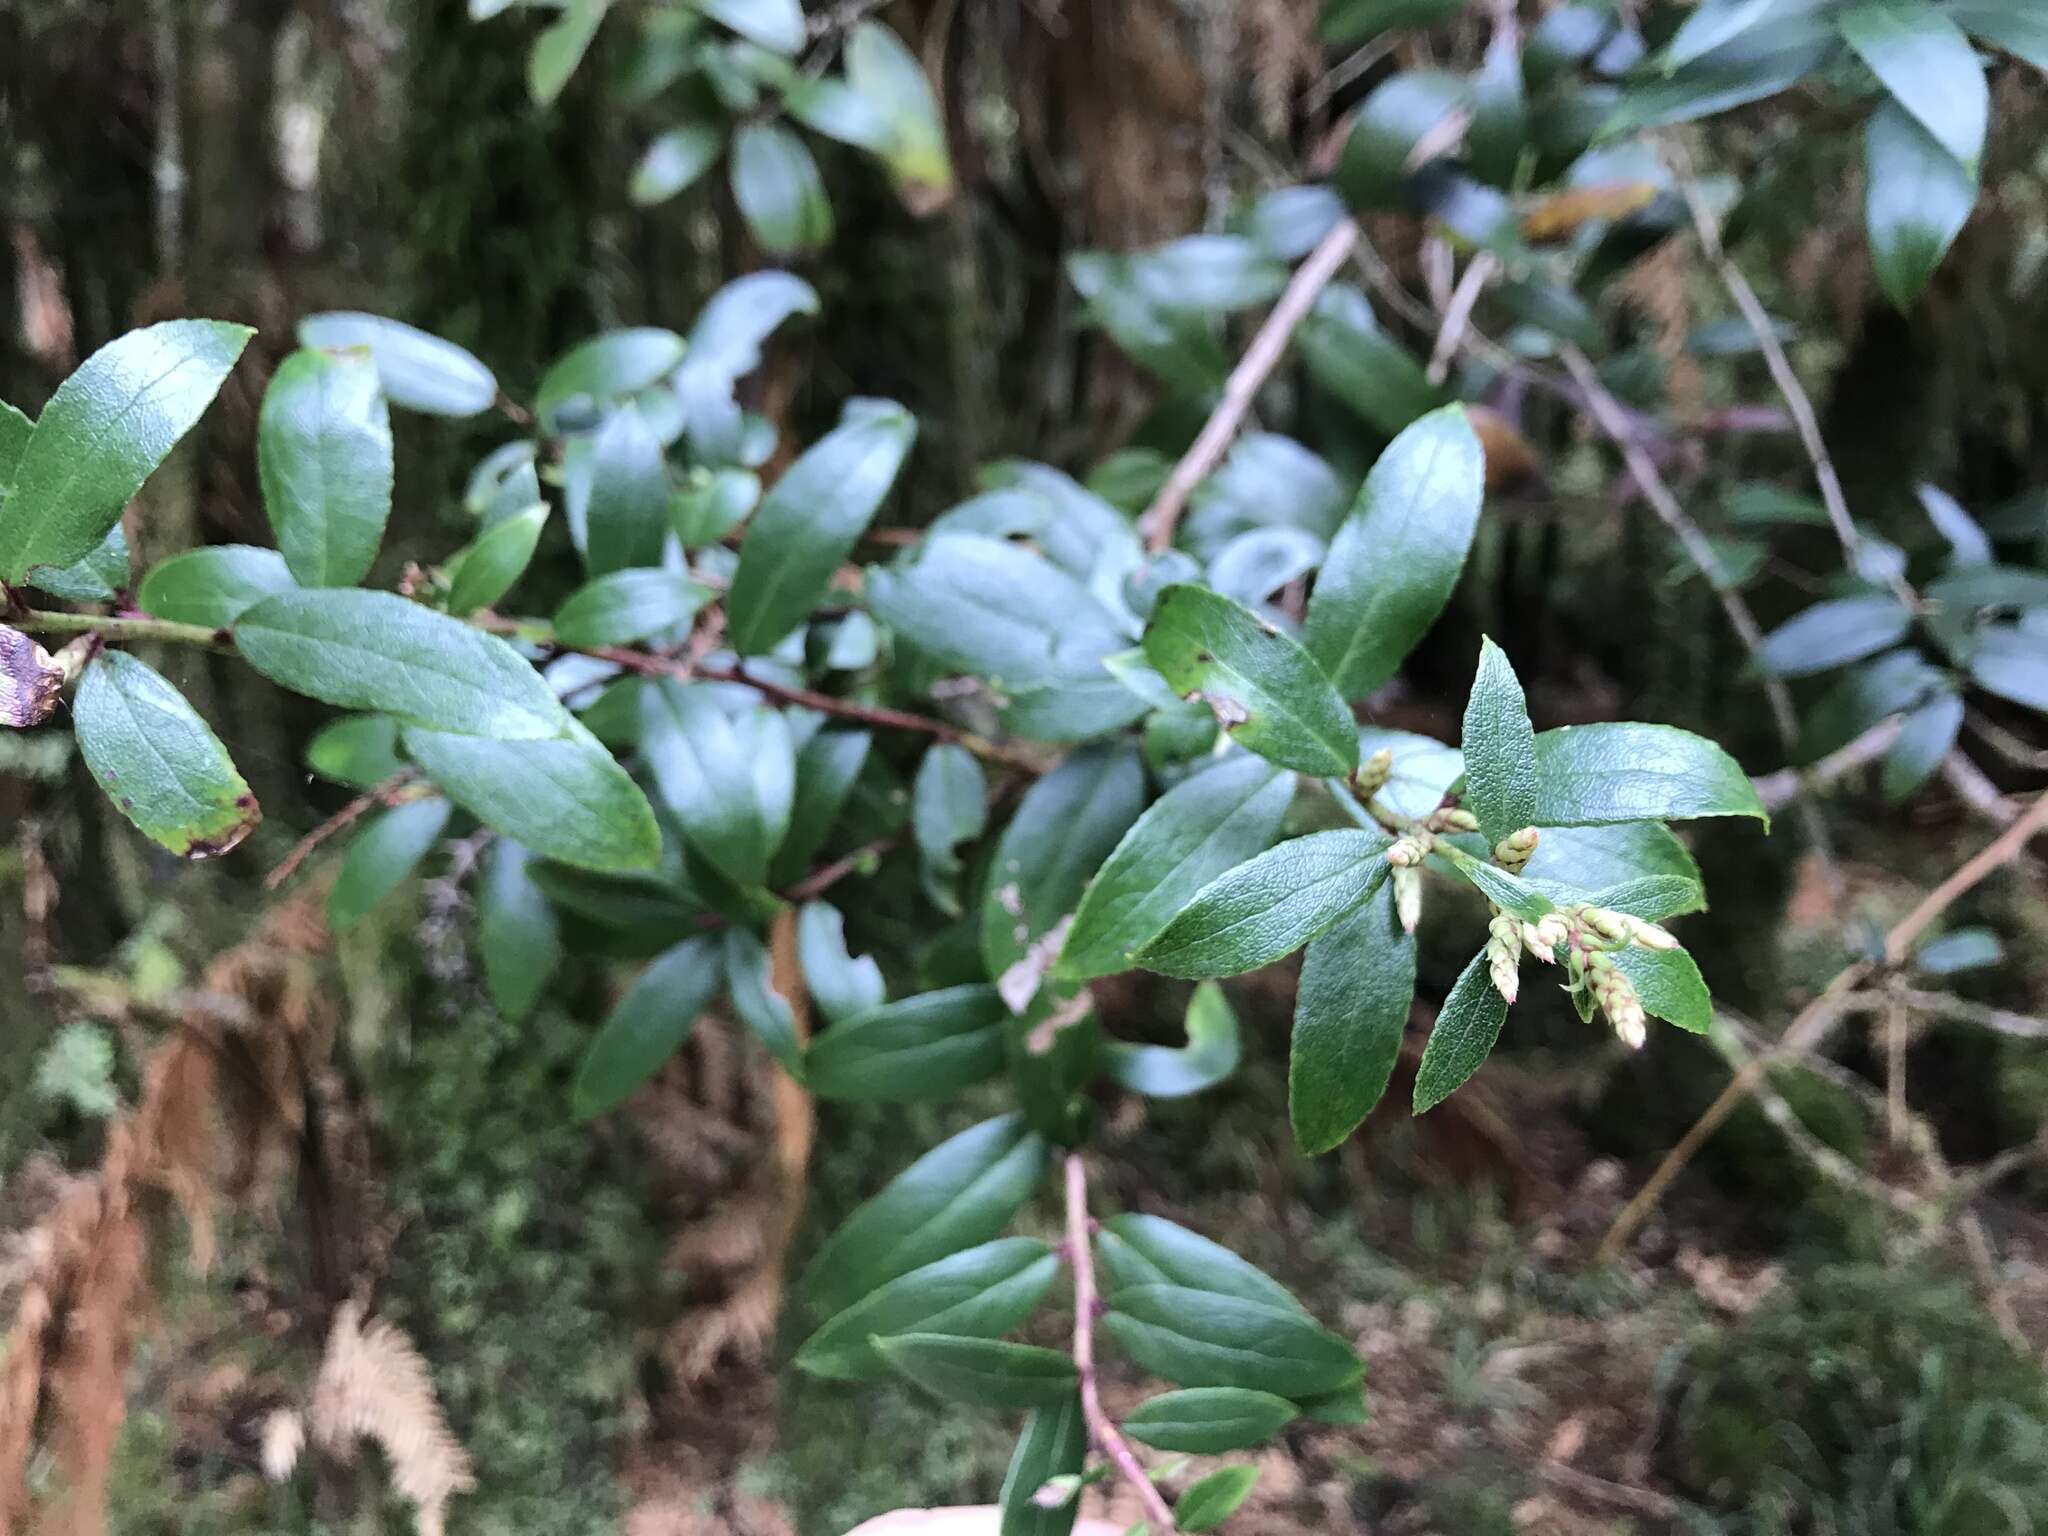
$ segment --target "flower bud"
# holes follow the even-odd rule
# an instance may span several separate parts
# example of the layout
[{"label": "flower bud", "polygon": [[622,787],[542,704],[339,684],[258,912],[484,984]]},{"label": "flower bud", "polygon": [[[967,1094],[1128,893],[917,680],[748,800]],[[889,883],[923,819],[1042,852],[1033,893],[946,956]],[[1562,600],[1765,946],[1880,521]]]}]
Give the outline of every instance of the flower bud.
[{"label": "flower bud", "polygon": [[1492,984],[1508,1004],[1513,1004],[1517,999],[1519,987],[1518,964],[1521,952],[1521,925],[1509,914],[1496,914],[1489,924],[1489,936],[1485,950]]},{"label": "flower bud", "polygon": [[1397,870],[1410,869],[1421,864],[1431,849],[1431,840],[1427,832],[1409,832],[1396,839],[1386,853],[1387,862]]},{"label": "flower bud", "polygon": [[1428,818],[1425,824],[1430,831],[1469,833],[1479,831],[1478,819],[1472,812],[1460,808],[1440,808]]},{"label": "flower bud", "polygon": [[1353,788],[1362,795],[1370,796],[1386,785],[1392,775],[1393,755],[1389,748],[1381,748],[1368,755],[1352,779]]},{"label": "flower bud", "polygon": [[1631,917],[1629,921],[1630,933],[1635,943],[1642,947],[1657,950],[1673,950],[1679,947],[1678,940],[1665,929],[1656,923]]},{"label": "flower bud", "polygon": [[1419,923],[1422,903],[1422,881],[1419,871],[1408,865],[1398,864],[1390,871],[1397,916],[1405,933],[1414,933]]},{"label": "flower bud", "polygon": [[1530,860],[1537,848],[1539,835],[1535,827],[1525,827],[1509,834],[1496,844],[1493,851],[1495,861],[1503,868],[1512,873],[1520,873]]}]

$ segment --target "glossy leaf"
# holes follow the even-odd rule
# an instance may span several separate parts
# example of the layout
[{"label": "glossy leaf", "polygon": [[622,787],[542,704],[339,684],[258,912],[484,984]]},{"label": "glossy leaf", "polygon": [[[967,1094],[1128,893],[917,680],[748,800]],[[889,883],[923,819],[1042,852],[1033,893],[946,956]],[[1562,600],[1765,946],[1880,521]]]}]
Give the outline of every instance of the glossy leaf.
[{"label": "glossy leaf", "polygon": [[1588,890],[1600,890],[1645,877],[1674,877],[1701,889],[1701,874],[1690,853],[1669,829],[1654,821],[1582,827],[1541,827],[1536,852],[1522,872],[1525,879],[1537,884],[1553,880]]},{"label": "glossy leaf", "polygon": [[1981,155],[1989,118],[1989,93],[1982,68],[1967,38],[1954,21],[1927,0],[1864,0],[1844,10],[1836,22],[1844,38],[1894,98],[1955,159],[1973,172]]},{"label": "glossy leaf", "polygon": [[533,409],[547,423],[569,408],[587,411],[604,402],[622,400],[661,381],[678,367],[687,352],[684,338],[672,331],[656,327],[631,327],[603,332],[571,349],[547,369],[536,391]]},{"label": "glossy leaf", "polygon": [[873,1344],[890,1366],[907,1379],[941,1397],[987,1406],[1011,1408],[1043,1408],[1055,1406],[1074,1392],[1077,1376],[1072,1357],[1055,1350],[1007,1341],[930,1333],[911,1333],[877,1338]]},{"label": "glossy leaf", "polygon": [[[30,569],[27,580],[39,590],[73,603],[114,602],[128,588],[131,578],[132,556],[123,526],[117,520],[94,549],[66,567],[39,565]],[[0,499],[5,495],[4,482],[0,482]]]},{"label": "glossy leaf", "polygon": [[1297,1416],[1296,1404],[1274,1394],[1229,1387],[1178,1389],[1147,1399],[1123,1419],[1121,1427],[1129,1437],[1157,1449],[1188,1454],[1218,1454],[1263,1444]]},{"label": "glossy leaf", "polygon": [[1486,895],[1491,902],[1527,922],[1537,922],[1554,908],[1552,902],[1534,885],[1498,866],[1476,858],[1454,845],[1445,844],[1437,856],[1457,874]]},{"label": "glossy leaf", "polygon": [[1951,18],[1980,41],[2009,52],[2044,71],[2048,71],[2048,17],[2022,5],[2014,5],[2011,0],[1952,0],[1945,8]]},{"label": "glossy leaf", "polygon": [[583,517],[586,564],[594,576],[625,569],[658,566],[669,530],[670,487],[661,443],[639,410],[627,406],[607,414],[592,440],[587,464],[588,498]]},{"label": "glossy leaf", "polygon": [[797,136],[773,122],[745,125],[735,134],[730,168],[733,197],[747,228],[763,249],[777,256],[819,249],[831,241],[834,224],[831,206],[811,152]]},{"label": "glossy leaf", "polygon": [[771,953],[750,930],[732,926],[721,935],[722,953],[730,1001],[737,1016],[794,1079],[802,1080],[803,1042],[799,1036],[792,1004],[775,988]]},{"label": "glossy leaf", "polygon": [[1112,1043],[1105,1052],[1105,1071],[1112,1080],[1132,1092],[1155,1098],[1186,1097],[1222,1083],[1235,1073],[1241,1054],[1237,1019],[1221,989],[1210,981],[1197,988],[1186,1013],[1187,1044],[1182,1048]]},{"label": "glossy leaf", "polygon": [[698,121],[667,130],[651,141],[635,168],[629,184],[629,194],[635,203],[646,207],[664,202],[690,187],[714,164],[724,147],[724,136],[716,126]]},{"label": "glossy leaf", "polygon": [[182,695],[158,673],[123,651],[104,651],[85,669],[72,707],[78,747],[92,775],[123,815],[148,837],[182,857],[200,860],[229,852],[262,820],[256,800],[217,737]]},{"label": "glossy leaf", "polygon": [[1109,1219],[1096,1238],[1106,1292],[1112,1300],[1126,1286],[1171,1284],[1307,1314],[1289,1291],[1230,1249],[1171,1221],[1145,1214],[1127,1213]]},{"label": "glossy leaf", "polygon": [[801,0],[691,0],[693,8],[721,23],[748,40],[777,53],[793,55],[801,49],[805,36],[805,21]]},{"label": "glossy leaf", "polygon": [[363,580],[375,559],[391,509],[394,455],[389,417],[375,364],[366,350],[328,351],[301,349],[280,363],[265,393],[259,420],[257,453],[264,506],[286,566],[300,586],[352,586]]},{"label": "glossy leaf", "polygon": [[872,738],[865,732],[821,729],[804,744],[796,759],[794,794],[786,834],[770,865],[771,882],[777,889],[789,885],[803,875],[838,820],[866,760]]},{"label": "glossy leaf", "polygon": [[878,149],[905,203],[917,214],[927,214],[943,204],[953,191],[953,170],[947,150],[942,113],[922,64],[895,32],[880,22],[866,19],[854,27],[846,43],[846,78],[851,89],[876,108],[886,126],[886,139]]},{"label": "glossy leaf", "polygon": [[2008,626],[1986,627],[1969,662],[1969,675],[1980,686],[1999,697],[2035,710],[2048,712],[2048,636]]},{"label": "glossy leaf", "polygon": [[1130,828],[1086,888],[1058,960],[1056,975],[1080,981],[1128,969],[1134,957],[1210,881],[1267,849],[1278,832],[1294,794],[1294,776],[1250,754],[1240,754],[1197,772],[1161,797]]},{"label": "glossy leaf", "polygon": [[190,550],[162,561],[143,578],[136,601],[145,612],[170,621],[228,628],[251,606],[267,596],[292,590],[296,584],[277,551],[244,545],[222,545]]},{"label": "glossy leaf", "polygon": [[402,883],[439,841],[453,808],[439,796],[408,802],[385,811],[369,822],[351,843],[327,898],[328,925],[336,932],[346,931]]},{"label": "glossy leaf", "polygon": [[558,920],[551,904],[530,875],[531,852],[511,839],[499,838],[488,851],[478,889],[478,948],[487,989],[501,1017],[512,1024],[523,1021],[532,1011],[560,963],[563,952]]},{"label": "glossy leaf", "polygon": [[1538,803],[1534,732],[1529,720],[1524,692],[1505,653],[1489,639],[1483,639],[1478,671],[1464,714],[1462,748],[1466,769],[1465,805],[1478,817],[1483,834],[1491,844],[1535,822]]},{"label": "glossy leaf", "polygon": [[1259,1477],[1257,1465],[1242,1465],[1222,1468],[1199,1479],[1184,1492],[1174,1504],[1174,1523],[1181,1532],[1194,1533],[1212,1530],[1237,1511],[1254,1487]]},{"label": "glossy leaf", "polygon": [[2004,947],[1994,932],[1979,926],[1952,930],[1926,941],[1912,953],[1912,964],[1923,972],[1936,975],[1950,975],[1998,964],[2004,957]]},{"label": "glossy leaf", "polygon": [[120,518],[125,505],[209,406],[253,332],[249,327],[205,320],[175,320],[128,333],[99,349],[57,388],[21,448],[0,528],[0,580],[19,584],[33,566],[66,567],[91,553]]},{"label": "glossy leaf", "polygon": [[422,727],[513,740],[545,740],[560,736],[568,718],[544,681],[508,644],[459,621],[384,592],[322,588],[272,596],[242,612],[233,628],[238,651],[260,674],[292,690],[343,708],[388,713]]},{"label": "glossy leaf", "polygon": [[1203,587],[1176,584],[1162,593],[1143,638],[1146,656],[1178,694],[1200,696],[1232,739],[1271,762],[1319,776],[1347,776],[1358,764],[1356,728],[1342,699],[1313,659],[1298,643],[1239,605]]},{"label": "glossy leaf", "polygon": [[33,420],[23,412],[5,401],[0,401],[0,496],[4,496],[13,479],[21,454],[33,430]]},{"label": "glossy leaf", "polygon": [[915,437],[917,425],[909,413],[890,403],[871,409],[849,410],[841,424],[792,463],[752,516],[727,601],[732,643],[742,655],[762,654],[772,648],[809,615],[892,486]]},{"label": "glossy leaf", "polygon": [[1915,488],[1915,494],[1932,523],[1950,545],[1956,567],[1980,567],[1993,565],[1995,555],[1990,539],[1978,524],[1954,497],[1934,485],[1923,483]]},{"label": "glossy leaf", "polygon": [[1118,1289],[1101,1328],[1145,1370],[1186,1387],[1237,1387],[1293,1399],[1338,1391],[1361,1378],[1362,1366],[1351,1346],[1299,1311],[1172,1284],[1148,1284]]},{"label": "glossy leaf", "polygon": [[545,503],[536,503],[489,526],[451,560],[447,569],[449,585],[447,608],[452,615],[465,616],[496,603],[516,584],[530,564],[550,512]]},{"label": "glossy leaf", "polygon": [[998,1236],[1040,1183],[1047,1159],[1047,1145],[1014,1114],[981,1122],[925,1153],[849,1217],[817,1253],[800,1284],[813,1307],[825,1314],[841,1310],[863,1295],[907,1272]]},{"label": "glossy leaf", "polygon": [[1398,815],[1424,819],[1441,806],[1445,797],[1464,776],[1464,756],[1459,749],[1415,733],[1366,727],[1359,730],[1359,749],[1362,760],[1384,749],[1391,758],[1390,776],[1373,798]]},{"label": "glossy leaf", "polygon": [[713,690],[664,679],[648,687],[642,694],[642,751],[663,800],[677,817],[690,844],[727,878],[747,888],[762,885],[791,818],[795,787],[795,758],[785,719],[778,712],[760,705],[729,715]]},{"label": "glossy leaf", "polygon": [[1757,654],[1763,669],[1781,677],[1807,675],[1871,655],[1897,643],[1909,630],[1912,618],[1901,603],[1889,594],[1872,593],[1823,601],[1808,608],[1766,636]]},{"label": "glossy leaf", "polygon": [[1193,978],[1235,975],[1272,963],[1301,947],[1365,902],[1387,877],[1386,836],[1358,828],[1321,832],[1284,842],[1212,881],[1135,957],[1138,966],[1165,974]]},{"label": "glossy leaf", "polygon": [[607,10],[606,0],[568,0],[557,19],[535,38],[529,54],[527,76],[529,95],[538,106],[552,105],[560,96],[587,51]]},{"label": "glossy leaf", "polygon": [[696,1021],[712,999],[721,976],[715,940],[701,936],[687,939],[662,953],[648,965],[608,1015],[584,1057],[573,1090],[574,1112],[586,1120],[617,1107],[648,1081],[687,1039]]},{"label": "glossy leaf", "polygon": [[821,1098],[869,1102],[913,1102],[941,1098],[1001,1071],[1004,1061],[1004,1004],[993,987],[972,985],[935,990],[879,1007],[825,1030],[805,1052],[805,1078],[810,1089]]},{"label": "glossy leaf", "polygon": [[1315,380],[1381,433],[1391,437],[1446,402],[1445,393],[1428,382],[1423,365],[1380,327],[1364,294],[1347,284],[1334,284],[1320,295],[1296,337],[1302,359]]},{"label": "glossy leaf", "polygon": [[1843,746],[1888,716],[1915,708],[1939,691],[1953,691],[1944,674],[1913,649],[1900,649],[1852,667],[1809,712],[1802,726],[1799,758],[1808,764]]},{"label": "glossy leaf", "polygon": [[875,1379],[888,1368],[871,1341],[913,1333],[942,1333],[958,1337],[995,1338],[1011,1330],[1032,1313],[1050,1285],[1060,1265],[1057,1256],[1043,1242],[1019,1237],[992,1241],[920,1267],[886,1283],[826,1322],[798,1350],[794,1364],[811,1375],[844,1380]]},{"label": "glossy leaf", "polygon": [[1454,149],[1462,135],[1445,131],[1466,103],[1467,85],[1455,76],[1432,70],[1409,70],[1392,75],[1375,88],[1358,109],[1340,156],[1335,180],[1347,203],[1356,211],[1397,206],[1405,184],[1419,165]]},{"label": "glossy leaf", "polygon": [[307,766],[318,776],[365,791],[379,785],[405,767],[397,752],[399,722],[386,715],[359,715],[340,718],[321,728],[308,743],[305,754]]},{"label": "glossy leaf", "polygon": [[1769,820],[1747,776],[1725,751],[1710,741],[1674,727],[1627,722],[1569,727],[1538,733],[1535,739],[1539,796],[1535,825],[1560,826],[1737,815]]},{"label": "glossy leaf", "polygon": [[1368,901],[1308,945],[1297,988],[1289,1066],[1289,1113],[1297,1143],[1311,1155],[1329,1151],[1347,1139],[1383,1096],[1400,1051],[1415,990],[1417,941],[1396,922],[1391,886],[1383,886]]},{"label": "glossy leaf", "polygon": [[1414,1113],[1420,1114],[1438,1105],[1473,1075],[1493,1049],[1505,1020],[1508,1005],[1489,979],[1487,958],[1483,950],[1467,964],[1438,1013],[1418,1069],[1413,1098]]},{"label": "glossy leaf", "polygon": [[581,648],[628,645],[683,628],[712,596],[710,590],[675,571],[657,567],[621,569],[593,579],[566,599],[554,618],[555,637],[565,645]]},{"label": "glossy leaf", "polygon": [[1705,1033],[1712,1024],[1713,1010],[1710,994],[1695,962],[1683,949],[1657,950],[1631,947],[1614,952],[1616,967],[1631,980],[1647,1013],[1693,1033]]},{"label": "glossy leaf", "polygon": [[886,1001],[885,984],[878,965],[870,956],[853,957],[848,950],[839,909],[820,901],[807,902],[798,913],[798,959],[812,1003],[827,1020],[839,1022],[876,1008]]},{"label": "glossy leaf", "polygon": [[1924,786],[1954,746],[1966,712],[1961,695],[1953,692],[1939,693],[1907,715],[1885,759],[1881,777],[1882,790],[1890,800],[1903,800]]},{"label": "glossy leaf", "polygon": [[1077,1477],[1083,1469],[1090,1438],[1078,1394],[1070,1394],[1059,1403],[1036,1410],[1028,1418],[1005,1475],[999,1496],[1001,1517],[999,1536],[1069,1536],[1077,1517],[1079,1501],[1076,1497],[1049,1509],[1040,1505],[1034,1496],[1055,1477]]},{"label": "glossy leaf", "polygon": [[382,393],[390,404],[428,414],[465,418],[489,409],[498,397],[498,384],[492,372],[467,349],[403,322],[360,312],[331,312],[307,316],[298,323],[297,338],[303,347],[332,349],[366,346],[378,373]]},{"label": "glossy leaf", "polygon": [[1896,308],[1910,310],[1966,222],[1977,198],[1976,178],[1901,107],[1888,101],[1873,112],[1864,127],[1865,210],[1873,261],[1880,285]]},{"label": "glossy leaf", "polygon": [[1333,0],[1324,9],[1317,26],[1317,34],[1324,42],[1341,45],[1362,43],[1386,31],[1431,25],[1453,14],[1463,6],[1465,0]]},{"label": "glossy leaf", "polygon": [[965,749],[948,742],[929,747],[920,763],[912,791],[911,820],[914,837],[926,871],[928,894],[947,916],[959,916],[960,906],[955,886],[960,869],[959,847],[978,839],[985,827],[987,786],[978,760]]},{"label": "glossy leaf", "polygon": [[1450,407],[1424,417],[1394,439],[1368,476],[1354,507],[1334,539],[1307,609],[1306,644],[1346,699],[1362,698],[1388,680],[1439,614],[1458,581],[1476,529],[1484,490],[1484,452],[1461,407]]},{"label": "glossy leaf", "polygon": [[509,741],[407,725],[400,734],[404,750],[449,797],[489,826],[544,857],[597,872],[648,869],[659,863],[662,839],[652,811],[639,787],[583,725],[571,719],[554,739]]}]

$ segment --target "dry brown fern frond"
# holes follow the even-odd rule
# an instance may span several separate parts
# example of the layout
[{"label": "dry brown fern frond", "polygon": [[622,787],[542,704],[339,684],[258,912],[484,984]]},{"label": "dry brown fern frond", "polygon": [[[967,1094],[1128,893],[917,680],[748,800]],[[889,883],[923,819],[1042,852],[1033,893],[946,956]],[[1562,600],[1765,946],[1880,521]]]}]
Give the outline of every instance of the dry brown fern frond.
[{"label": "dry brown fern frond", "polygon": [[364,1327],[362,1305],[351,1300],[338,1309],[315,1385],[309,1418],[313,1441],[340,1460],[352,1459],[357,1440],[367,1437],[377,1442],[389,1463],[395,1488],[417,1508],[417,1527],[422,1536],[442,1536],[448,1498],[476,1486],[469,1457],[447,1426],[423,1359],[404,1332],[381,1320]]}]

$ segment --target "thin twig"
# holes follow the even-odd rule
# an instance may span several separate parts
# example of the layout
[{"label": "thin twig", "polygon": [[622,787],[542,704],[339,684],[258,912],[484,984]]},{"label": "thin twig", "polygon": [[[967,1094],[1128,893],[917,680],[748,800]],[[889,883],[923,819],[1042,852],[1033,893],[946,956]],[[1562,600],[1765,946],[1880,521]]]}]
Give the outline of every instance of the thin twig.
[{"label": "thin twig", "polygon": [[429,786],[415,784],[416,770],[407,766],[348,803],[298,841],[282,861],[270,871],[263,882],[265,891],[274,891],[287,882],[319,847],[352,825],[371,810],[380,807],[394,807],[406,800],[429,792]]},{"label": "thin twig", "polygon": [[1296,270],[1225,383],[1217,406],[1138,522],[1139,529],[1151,551],[1163,551],[1171,546],[1176,526],[1196,485],[1216,466],[1234,438],[1263,385],[1284,354],[1291,337],[1359,240],[1359,226],[1348,216],[1333,226]]},{"label": "thin twig", "polygon": [[[1772,1063],[1798,1059],[1813,1050],[1852,1006],[1852,995],[1877,969],[1865,958],[1847,966],[1799,1013],[1772,1049],[1751,1059],[1665,1157],[1642,1188],[1617,1215],[1597,1250],[1600,1261],[1613,1261],[1660,1200],[1664,1191],[1717,1129],[1749,1095]],[[1885,963],[1895,966],[1911,949],[1918,937],[1954,903],[1997,869],[2017,856],[2034,835],[2048,825],[2048,793],[2044,793],[2007,829],[1949,876],[1885,936]]]},{"label": "thin twig", "polygon": [[2016,1038],[2048,1038],[2048,1020],[1974,1002],[1943,993],[1911,988],[1899,988],[1887,994],[1869,994],[1869,1006],[1882,1007],[1886,998],[1895,998],[1913,1011],[1941,1020],[1974,1026]]},{"label": "thin twig", "polygon": [[1953,749],[1944,756],[1938,769],[1943,780],[1967,808],[2002,826],[2010,825],[2019,812],[1981,769],[1961,749]]},{"label": "thin twig", "polygon": [[1765,808],[1775,813],[1802,795],[1827,788],[1886,755],[1902,728],[1902,718],[1894,717],[1880,722],[1846,745],[1803,769],[1789,766],[1752,779],[1752,784]]},{"label": "thin twig", "polygon": [[1093,1225],[1088,1213],[1086,1171],[1080,1153],[1069,1152],[1065,1162],[1067,1244],[1073,1269],[1075,1318],[1072,1350],[1083,1412],[1092,1441],[1136,1493],[1156,1536],[1173,1536],[1175,1529],[1171,1508],[1101,1404],[1093,1348],[1093,1327],[1098,1307],[1092,1252]]},{"label": "thin twig", "polygon": [[234,648],[229,632],[200,625],[169,621],[142,615],[97,615],[33,609],[6,621],[15,629],[31,635],[66,635],[95,634],[108,641],[158,641],[190,645],[227,652]]},{"label": "thin twig", "polygon": [[1499,259],[1490,250],[1481,250],[1474,255],[1446,306],[1426,371],[1427,382],[1434,387],[1443,385],[1469,324],[1473,310],[1487,283],[1499,269]]}]

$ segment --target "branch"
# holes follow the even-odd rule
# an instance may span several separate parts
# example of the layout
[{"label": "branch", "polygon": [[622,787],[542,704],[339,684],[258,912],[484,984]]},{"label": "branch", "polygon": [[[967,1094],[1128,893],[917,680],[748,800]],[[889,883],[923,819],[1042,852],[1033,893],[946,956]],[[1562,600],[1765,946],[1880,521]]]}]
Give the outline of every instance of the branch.
[{"label": "branch", "polygon": [[1068,1152],[1065,1163],[1067,1243],[1074,1274],[1075,1318],[1072,1350],[1084,1417],[1094,1444],[1112,1462],[1137,1495],[1156,1536],[1174,1536],[1175,1528],[1171,1509],[1100,1402],[1093,1350],[1093,1325],[1098,1308],[1092,1254],[1092,1223],[1088,1215],[1086,1170],[1079,1152]]},{"label": "branch", "polygon": [[1177,523],[1195,486],[1216,466],[1234,438],[1262,386],[1278,364],[1295,330],[1356,245],[1361,231],[1355,220],[1345,217],[1332,227],[1296,270],[1225,383],[1218,405],[1137,523],[1148,548],[1156,553],[1171,548]]},{"label": "branch", "polygon": [[[1877,970],[1870,960],[1857,960],[1839,972],[1820,994],[1803,1008],[1773,1048],[1752,1058],[1660,1163],[1647,1182],[1616,1217],[1599,1246],[1598,1259],[1612,1262],[1660,1200],[1664,1191],[1723,1122],[1746,1100],[1771,1064],[1794,1059],[1814,1050],[1838,1020],[1862,1001],[1850,995]],[[1896,966],[1930,924],[1996,869],[2016,857],[2031,838],[2048,824],[2048,793],[2044,793],[2007,829],[1949,876],[1885,936],[1885,963]]]},{"label": "branch", "polygon": [[40,610],[31,610],[7,621],[16,629],[27,634],[64,635],[94,634],[111,641],[156,641],[191,645],[218,651],[233,651],[233,643],[228,631],[199,625],[169,621],[142,615],[109,616]]},{"label": "branch", "polygon": [[416,770],[408,766],[351,801],[300,839],[281,862],[266,875],[263,883],[265,891],[275,891],[295,874],[310,856],[325,843],[352,825],[371,810],[380,807],[390,808],[428,792],[429,786],[415,784]]},{"label": "branch", "polygon": [[1489,250],[1480,250],[1472,259],[1445,309],[1426,370],[1426,380],[1433,387],[1440,387],[1448,376],[1451,363],[1461,344],[1469,324],[1472,313],[1485,286],[1499,268],[1499,259]]}]

